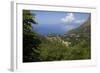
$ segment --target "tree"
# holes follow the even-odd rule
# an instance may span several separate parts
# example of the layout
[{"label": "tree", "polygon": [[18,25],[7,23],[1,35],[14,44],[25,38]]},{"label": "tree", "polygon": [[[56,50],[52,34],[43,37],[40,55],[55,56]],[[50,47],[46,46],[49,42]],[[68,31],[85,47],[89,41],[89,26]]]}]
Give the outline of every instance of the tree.
[{"label": "tree", "polygon": [[33,54],[32,54],[34,51],[35,48],[36,50],[41,42],[38,38],[37,34],[36,33],[32,31],[32,24],[36,24],[35,18],[35,14],[33,14],[28,10],[23,10],[23,62],[30,62],[36,60],[33,58]]}]

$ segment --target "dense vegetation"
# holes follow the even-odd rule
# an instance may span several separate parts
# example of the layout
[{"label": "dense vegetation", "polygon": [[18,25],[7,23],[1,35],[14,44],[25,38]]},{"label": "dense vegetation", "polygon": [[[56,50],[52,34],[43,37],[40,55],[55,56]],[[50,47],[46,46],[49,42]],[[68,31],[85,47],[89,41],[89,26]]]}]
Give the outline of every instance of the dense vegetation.
[{"label": "dense vegetation", "polygon": [[[37,34],[36,33],[32,31],[32,23],[35,24],[36,24],[35,17],[35,15],[32,15],[30,11],[28,10],[23,10],[23,62],[26,62],[37,61],[37,56],[39,55],[33,55],[33,53],[37,54],[33,51],[33,47],[35,49],[37,49],[39,45],[41,42],[38,38]],[[33,57],[34,57],[34,58],[33,59]]]},{"label": "dense vegetation", "polygon": [[90,59],[91,57],[91,52],[90,45],[91,47],[90,38],[91,40],[90,36],[91,34],[90,29],[91,31],[90,26],[90,18],[82,25],[79,27],[75,29],[71,30],[67,33],[63,34],[65,35],[49,34],[48,36],[44,36],[39,34],[34,31],[34,26],[32,29],[32,24],[37,25],[38,25],[36,21],[35,20],[35,14],[30,14],[32,13],[28,10],[23,10],[23,62],[33,62],[48,61],[65,60],[75,60],[86,59]]}]

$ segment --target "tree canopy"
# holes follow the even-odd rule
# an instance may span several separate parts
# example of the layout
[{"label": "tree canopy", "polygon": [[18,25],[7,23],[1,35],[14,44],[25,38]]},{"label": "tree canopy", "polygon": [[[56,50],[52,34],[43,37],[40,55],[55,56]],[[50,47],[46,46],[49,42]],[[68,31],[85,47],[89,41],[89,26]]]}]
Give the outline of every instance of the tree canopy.
[{"label": "tree canopy", "polygon": [[[36,24],[35,18],[35,14],[33,14],[28,10],[23,10],[23,62],[27,62],[34,61],[33,56],[32,52],[33,54],[35,48],[36,50],[37,48],[41,42],[40,41],[38,38],[37,34],[36,33],[32,31],[32,24]],[[33,49],[33,48],[34,48],[34,49]]]}]

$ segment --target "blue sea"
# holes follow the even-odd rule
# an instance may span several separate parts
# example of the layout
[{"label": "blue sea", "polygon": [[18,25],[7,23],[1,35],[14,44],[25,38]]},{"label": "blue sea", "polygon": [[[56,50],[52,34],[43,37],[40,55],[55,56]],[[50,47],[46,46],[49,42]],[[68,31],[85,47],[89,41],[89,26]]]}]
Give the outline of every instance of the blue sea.
[{"label": "blue sea", "polygon": [[33,24],[32,27],[33,27],[33,31],[34,31],[42,35],[48,35],[49,33],[53,33],[62,35],[66,33],[70,30],[77,28],[79,26],[75,26],[78,24],[71,25],[67,25],[67,26],[63,24],[50,24],[52,25],[48,24]]}]

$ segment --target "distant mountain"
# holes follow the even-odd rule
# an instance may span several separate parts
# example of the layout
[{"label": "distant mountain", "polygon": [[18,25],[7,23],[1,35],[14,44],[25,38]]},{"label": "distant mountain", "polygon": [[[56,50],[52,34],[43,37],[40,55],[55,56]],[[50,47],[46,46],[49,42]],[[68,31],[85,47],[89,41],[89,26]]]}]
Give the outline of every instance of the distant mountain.
[{"label": "distant mountain", "polygon": [[90,45],[91,37],[91,19],[89,18],[88,20],[78,27],[69,31],[68,33],[64,34],[65,35],[61,37],[64,41],[68,41],[71,42],[71,46],[73,46],[79,44],[84,41],[85,41],[88,46]]},{"label": "distant mountain", "polygon": [[91,34],[91,22],[90,17],[87,21],[77,28],[70,30],[67,35],[67,36],[71,37],[69,36],[73,37],[71,36],[82,37],[89,37]]}]

